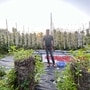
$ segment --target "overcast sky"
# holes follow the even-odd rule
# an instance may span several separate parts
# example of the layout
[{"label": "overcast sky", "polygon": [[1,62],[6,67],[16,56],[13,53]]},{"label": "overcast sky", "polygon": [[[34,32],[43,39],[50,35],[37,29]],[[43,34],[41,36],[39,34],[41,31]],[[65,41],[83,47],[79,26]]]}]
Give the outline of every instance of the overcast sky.
[{"label": "overcast sky", "polygon": [[42,31],[43,32],[48,28],[50,28],[50,13],[52,12],[53,21],[55,29],[56,28],[68,28],[74,30],[74,28],[77,29],[83,26],[81,25],[84,24],[86,28],[87,26],[88,28],[88,21],[90,20],[89,13],[85,13],[87,12],[87,8],[85,11],[85,6],[82,5],[84,4],[86,3],[84,1],[83,4],[82,4],[79,2],[78,3],[74,1],[79,1],[81,0],[0,0],[0,28],[4,28],[6,27],[5,22],[6,18],[7,19],[9,31],[14,25],[14,28],[17,22],[17,26],[18,30],[23,31],[23,27],[24,25],[25,32],[38,32]]},{"label": "overcast sky", "polygon": [[68,3],[81,10],[86,13],[86,14],[90,16],[90,0],[63,0]]}]

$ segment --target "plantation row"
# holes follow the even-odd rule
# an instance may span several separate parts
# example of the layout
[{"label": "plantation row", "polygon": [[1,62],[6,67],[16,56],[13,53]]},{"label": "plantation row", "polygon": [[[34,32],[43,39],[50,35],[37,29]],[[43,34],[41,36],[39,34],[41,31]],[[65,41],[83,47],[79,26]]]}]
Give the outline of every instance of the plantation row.
[{"label": "plantation row", "polygon": [[[31,48],[36,49],[40,49],[44,48],[42,46],[42,39],[44,35],[42,32],[38,33],[39,34],[33,33],[20,33],[16,28],[12,28],[12,32],[7,31],[9,30],[4,29],[0,29],[0,44],[1,42],[0,47],[0,49],[2,52],[8,49],[9,46],[14,45],[18,46],[19,47]],[[53,30],[51,34],[52,34],[54,38],[55,48],[56,49],[77,49],[83,47],[85,45],[90,43],[90,34],[89,34],[87,29],[87,32],[81,31],[82,32],[77,32],[77,31],[72,33],[68,32],[62,32],[59,30]],[[4,50],[1,50],[2,49]]]}]

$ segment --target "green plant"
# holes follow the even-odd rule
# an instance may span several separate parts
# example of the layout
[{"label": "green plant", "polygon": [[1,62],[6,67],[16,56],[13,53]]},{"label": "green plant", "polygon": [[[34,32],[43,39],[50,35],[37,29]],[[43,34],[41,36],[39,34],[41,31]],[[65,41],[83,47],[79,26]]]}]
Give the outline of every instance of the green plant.
[{"label": "green plant", "polygon": [[40,55],[35,55],[35,82],[38,83],[42,74],[44,73],[44,64],[41,59]]},{"label": "green plant", "polygon": [[31,49],[27,50],[23,49],[25,48],[19,48],[18,50],[16,46],[11,46],[10,51],[9,49],[9,53],[14,55],[14,59],[17,60],[24,60],[30,57],[30,56],[34,56],[33,55],[34,50]]},{"label": "green plant", "polygon": [[0,59],[4,57],[4,54],[0,54]]},{"label": "green plant", "polygon": [[27,50],[21,49],[20,51],[14,52],[15,61],[16,60],[24,60],[30,57],[31,55],[32,57],[33,50]]},{"label": "green plant", "polygon": [[[10,53],[14,55],[15,61],[19,61],[28,59],[31,55],[32,56],[35,58],[35,66],[34,73],[30,74],[30,78],[34,78],[36,83],[38,83],[40,79],[40,77],[42,74],[43,72],[44,74],[44,64],[41,60],[41,56],[39,55],[35,55],[33,54],[34,50],[30,49],[31,50],[26,50],[22,48],[17,49],[17,47],[16,46],[12,46],[10,50],[9,51]],[[28,90],[28,87],[27,87],[30,82],[31,81],[25,80],[21,85],[21,87],[25,89],[26,90]]]},{"label": "green plant", "polygon": [[68,64],[64,71],[60,72],[57,71],[55,74],[56,78],[56,84],[57,90],[77,90],[76,85],[74,82],[72,74],[70,68],[70,64]]},{"label": "green plant", "polygon": [[7,72],[6,77],[7,77],[7,81],[8,85],[13,86],[15,87],[16,81],[16,73],[15,69],[11,69],[11,70]]},{"label": "green plant", "polygon": [[79,49],[79,50],[75,52],[73,51],[72,55],[73,54],[75,58],[76,59],[74,59],[76,64],[77,64],[78,69],[85,68],[87,71],[89,67],[90,69],[90,54],[85,52],[87,51],[83,49]]},{"label": "green plant", "polygon": [[6,75],[5,68],[6,67],[0,66],[0,77],[4,77],[2,76]]},{"label": "green plant", "polygon": [[24,81],[21,85],[21,87],[25,90],[29,90],[28,86],[30,82],[31,81],[25,80]]},{"label": "green plant", "polygon": [[[85,47],[84,49],[80,49],[76,51],[72,51],[71,53],[74,57],[74,61],[73,59],[74,62],[72,62],[72,70],[71,70],[74,81],[77,85],[77,88],[80,87],[80,83],[84,82],[82,81],[84,80],[80,80],[84,77],[83,72],[88,72],[86,73],[90,72],[90,53],[87,53],[87,49]],[[90,48],[89,47],[89,49],[90,49]]]},{"label": "green plant", "polygon": [[7,43],[5,43],[2,41],[0,41],[0,54],[7,54],[8,52],[8,48]]},{"label": "green plant", "polygon": [[0,90],[18,90],[17,84],[16,81],[16,74],[14,73],[16,73],[14,69],[11,69],[11,70],[7,72],[5,76],[4,76],[2,80],[0,80]]}]

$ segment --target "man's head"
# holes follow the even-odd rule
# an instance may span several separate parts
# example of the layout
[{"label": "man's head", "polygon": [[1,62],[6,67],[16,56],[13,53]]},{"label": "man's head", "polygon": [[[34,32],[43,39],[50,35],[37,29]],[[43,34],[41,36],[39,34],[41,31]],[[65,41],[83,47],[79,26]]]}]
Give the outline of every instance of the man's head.
[{"label": "man's head", "polygon": [[46,29],[46,35],[49,35],[49,29]]}]

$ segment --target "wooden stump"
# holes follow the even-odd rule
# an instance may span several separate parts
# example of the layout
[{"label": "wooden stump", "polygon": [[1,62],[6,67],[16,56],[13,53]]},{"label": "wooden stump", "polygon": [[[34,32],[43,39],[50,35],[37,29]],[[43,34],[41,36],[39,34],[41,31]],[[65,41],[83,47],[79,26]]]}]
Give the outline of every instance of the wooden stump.
[{"label": "wooden stump", "polygon": [[[34,73],[35,61],[33,57],[31,57],[25,60],[23,60],[15,61],[16,77],[17,78],[16,82],[17,80],[17,85],[19,86],[19,90],[30,90],[34,90],[34,81],[35,83],[34,78]],[[28,89],[26,89],[26,88],[27,88]]]}]

